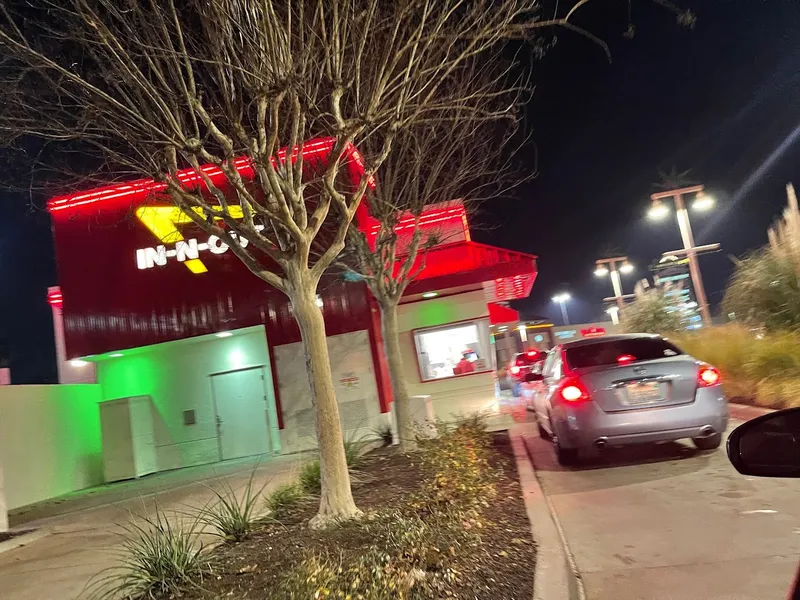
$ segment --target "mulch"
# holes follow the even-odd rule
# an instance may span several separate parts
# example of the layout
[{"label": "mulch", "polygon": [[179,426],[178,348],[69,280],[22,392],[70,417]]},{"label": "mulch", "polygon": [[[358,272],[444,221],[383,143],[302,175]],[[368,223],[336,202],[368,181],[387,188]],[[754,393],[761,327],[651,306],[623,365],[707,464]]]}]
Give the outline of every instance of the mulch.
[{"label": "mulch", "polygon": [[[483,513],[484,523],[479,550],[459,561],[459,578],[452,585],[450,598],[501,600],[514,600],[531,597],[536,551],[521,494],[521,490],[509,438],[505,433],[495,434],[490,463],[501,474],[496,485],[498,493]],[[205,600],[230,597],[236,600],[271,599],[277,584],[288,569],[297,565],[311,550],[352,556],[369,545],[370,540],[361,539],[346,527],[320,531],[311,530],[307,524],[317,510],[316,502],[310,500],[305,502],[279,524],[268,525],[242,543],[219,546],[214,553],[213,574],[201,583],[203,590],[197,597]],[[388,509],[402,504],[409,494],[418,490],[420,485],[420,470],[413,457],[400,454],[394,447],[373,451],[353,479],[353,492],[356,503],[364,512]]]}]

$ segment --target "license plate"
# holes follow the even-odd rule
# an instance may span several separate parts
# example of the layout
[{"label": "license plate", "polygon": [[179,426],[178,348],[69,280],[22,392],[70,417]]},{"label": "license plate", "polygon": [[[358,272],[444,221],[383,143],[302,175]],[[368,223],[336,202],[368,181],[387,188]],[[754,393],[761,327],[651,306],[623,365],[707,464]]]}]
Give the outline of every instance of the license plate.
[{"label": "license plate", "polygon": [[626,386],[627,404],[634,405],[638,405],[654,403],[661,401],[663,397],[660,384],[657,382],[647,382],[645,383],[634,383]]}]

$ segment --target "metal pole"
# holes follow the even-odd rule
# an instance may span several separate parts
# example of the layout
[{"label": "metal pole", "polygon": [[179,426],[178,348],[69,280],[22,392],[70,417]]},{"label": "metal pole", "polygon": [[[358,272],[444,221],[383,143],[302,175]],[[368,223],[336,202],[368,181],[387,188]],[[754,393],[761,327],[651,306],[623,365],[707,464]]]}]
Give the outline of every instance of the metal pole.
[{"label": "metal pole", "polygon": [[711,319],[707,300],[699,267],[688,213],[681,193],[675,193],[674,198],[678,223],[683,243],[688,256],[690,273],[701,316],[705,326],[711,326]]},{"label": "metal pole", "polygon": [[559,302],[562,314],[562,317],[565,325],[569,325],[569,321],[565,303],[563,300]]},{"label": "metal pole", "polygon": [[620,275],[616,267],[616,263],[612,261],[610,264],[611,269],[609,273],[617,305],[620,310],[622,310],[624,305],[621,286]]}]

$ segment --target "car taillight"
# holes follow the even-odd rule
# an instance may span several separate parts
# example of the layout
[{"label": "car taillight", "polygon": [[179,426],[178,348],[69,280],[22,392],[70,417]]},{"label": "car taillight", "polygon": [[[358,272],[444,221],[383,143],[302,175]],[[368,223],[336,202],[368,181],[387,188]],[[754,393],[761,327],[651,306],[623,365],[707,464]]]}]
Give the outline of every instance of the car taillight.
[{"label": "car taillight", "polygon": [[624,354],[617,357],[617,362],[620,364],[626,364],[634,361],[637,359],[632,355],[628,354]]},{"label": "car taillight", "polygon": [[525,354],[527,354],[527,356],[533,358],[537,356],[539,352],[535,351],[529,351]]},{"label": "car taillight", "polygon": [[558,392],[562,399],[567,402],[573,403],[585,401],[591,399],[588,391],[578,378],[569,378],[563,381]]},{"label": "car taillight", "polygon": [[710,387],[719,384],[721,381],[721,374],[715,367],[705,364],[701,364],[698,369],[698,384],[702,387]]},{"label": "car taillight", "polygon": [[514,365],[510,367],[510,370],[513,375],[515,375],[519,374],[520,370],[521,370],[519,366]]}]

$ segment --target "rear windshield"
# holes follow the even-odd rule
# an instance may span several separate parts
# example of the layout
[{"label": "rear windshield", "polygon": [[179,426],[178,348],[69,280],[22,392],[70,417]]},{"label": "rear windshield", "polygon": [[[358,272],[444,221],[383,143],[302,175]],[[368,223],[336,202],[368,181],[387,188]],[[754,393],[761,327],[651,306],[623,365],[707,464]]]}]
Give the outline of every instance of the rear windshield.
[{"label": "rear windshield", "polygon": [[622,364],[629,362],[643,361],[674,356],[683,354],[681,350],[666,340],[659,338],[634,338],[619,340],[601,341],[587,345],[582,345],[566,349],[567,362],[570,368],[577,369],[600,366]]}]

